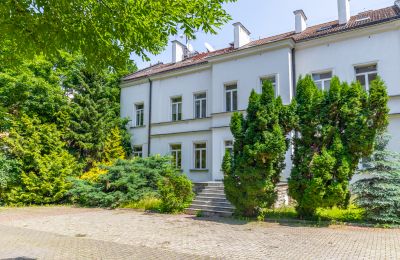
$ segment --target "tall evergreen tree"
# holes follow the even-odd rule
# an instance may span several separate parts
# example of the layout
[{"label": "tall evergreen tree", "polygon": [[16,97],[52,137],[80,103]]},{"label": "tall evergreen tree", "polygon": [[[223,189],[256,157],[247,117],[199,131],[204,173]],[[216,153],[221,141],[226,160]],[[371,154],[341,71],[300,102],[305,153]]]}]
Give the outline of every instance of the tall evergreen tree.
[{"label": "tall evergreen tree", "polygon": [[266,82],[263,86],[262,94],[258,94],[253,90],[250,96],[246,117],[239,113],[235,113],[231,120],[231,130],[234,137],[234,148],[233,157],[228,152],[225,156],[222,167],[225,174],[224,182],[225,186],[225,191],[228,199],[236,208],[239,213],[245,216],[255,216],[261,208],[269,207],[276,201],[276,193],[275,188],[280,179],[280,175],[285,166],[284,162],[285,158],[285,154],[288,148],[288,140],[284,137],[289,133],[290,129],[286,124],[290,124],[293,117],[290,112],[290,107],[283,106],[280,98],[275,98],[273,87],[271,82]]},{"label": "tall evergreen tree", "polygon": [[308,216],[313,215],[318,207],[346,206],[349,200],[349,183],[359,163],[360,158],[368,156],[372,153],[374,141],[376,134],[383,131],[388,123],[388,110],[387,105],[388,97],[385,85],[379,78],[372,83],[368,94],[359,83],[354,83],[350,86],[346,83],[341,83],[337,77],[332,79],[329,91],[319,90],[309,75],[298,81],[296,100],[296,113],[298,117],[297,131],[294,141],[293,167],[289,181],[289,193],[298,203],[297,207],[298,213],[302,216]]},{"label": "tall evergreen tree", "polygon": [[364,178],[354,183],[352,191],[356,196],[356,204],[365,209],[367,218],[373,221],[385,223],[400,223],[400,154],[389,150],[386,148],[390,138],[387,134],[377,135],[375,146],[375,151],[370,157],[363,160],[362,167],[357,173],[362,174]]}]

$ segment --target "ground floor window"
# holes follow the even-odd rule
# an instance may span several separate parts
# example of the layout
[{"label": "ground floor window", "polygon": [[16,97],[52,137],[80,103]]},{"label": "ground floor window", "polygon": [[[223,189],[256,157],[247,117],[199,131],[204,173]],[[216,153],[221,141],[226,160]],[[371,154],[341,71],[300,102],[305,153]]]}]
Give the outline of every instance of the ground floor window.
[{"label": "ground floor window", "polygon": [[207,151],[206,144],[207,143],[197,143],[195,144],[194,145],[194,168],[197,169],[206,169],[206,158],[207,154],[206,149]]},{"label": "ground floor window", "polygon": [[225,142],[225,152],[229,152],[231,156],[233,153],[233,142],[232,140],[228,140],[226,141]]},{"label": "ground floor window", "polygon": [[143,157],[143,147],[141,146],[134,146],[133,149],[133,156],[136,157]]},{"label": "ground floor window", "polygon": [[181,144],[171,144],[170,147],[171,154],[172,158],[172,162],[175,167],[179,169],[181,169],[182,165],[182,153]]}]

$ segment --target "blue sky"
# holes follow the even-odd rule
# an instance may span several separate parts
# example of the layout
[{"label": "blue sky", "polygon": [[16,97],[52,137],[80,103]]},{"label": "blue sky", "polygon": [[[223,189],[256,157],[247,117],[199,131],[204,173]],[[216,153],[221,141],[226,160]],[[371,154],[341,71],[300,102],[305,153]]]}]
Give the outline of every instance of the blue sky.
[{"label": "blue sky", "polygon": [[[285,32],[294,30],[294,18],[293,11],[299,9],[303,9],[308,18],[307,25],[313,25],[337,19],[337,0],[242,0],[238,0],[236,3],[226,4],[225,7],[232,17],[232,21],[228,23],[220,29],[217,35],[205,34],[201,32],[197,32],[197,39],[190,42],[196,51],[202,52],[206,51],[204,45],[205,41],[209,43],[216,49],[226,48],[233,39],[233,28],[232,23],[240,21],[251,33],[251,38],[256,39],[263,38]],[[393,5],[394,0],[351,0],[350,2],[352,15],[365,11]],[[143,62],[140,57],[132,57],[140,69],[146,67],[159,61],[166,63],[170,62],[171,58],[171,47],[169,44],[162,53],[156,56],[150,54],[151,62]],[[179,39],[178,35],[170,38],[170,40]]]}]

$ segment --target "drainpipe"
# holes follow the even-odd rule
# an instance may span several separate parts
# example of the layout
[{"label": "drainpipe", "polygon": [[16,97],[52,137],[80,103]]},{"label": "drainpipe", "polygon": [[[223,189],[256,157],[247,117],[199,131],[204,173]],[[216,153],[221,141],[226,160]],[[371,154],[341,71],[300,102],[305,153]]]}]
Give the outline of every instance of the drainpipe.
[{"label": "drainpipe", "polygon": [[152,91],[153,83],[151,79],[149,78],[148,77],[149,85],[149,106],[148,123],[148,156],[150,156],[151,144],[151,125],[152,119],[151,121],[152,109]]},{"label": "drainpipe", "polygon": [[291,63],[292,61],[292,91],[293,97],[291,98],[294,98],[296,94],[296,86],[297,82],[296,77],[296,62],[295,58],[296,52],[295,48],[292,48]]}]

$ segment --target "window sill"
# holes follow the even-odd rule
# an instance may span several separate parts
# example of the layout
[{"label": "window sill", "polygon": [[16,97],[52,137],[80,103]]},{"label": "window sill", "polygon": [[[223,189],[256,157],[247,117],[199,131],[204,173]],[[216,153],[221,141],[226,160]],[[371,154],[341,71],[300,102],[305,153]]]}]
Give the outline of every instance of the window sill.
[{"label": "window sill", "polygon": [[130,129],[134,129],[145,128],[146,126],[147,125],[143,125],[141,126],[131,126]]},{"label": "window sill", "polygon": [[207,172],[210,170],[206,169],[191,169],[188,171],[193,172]]}]

